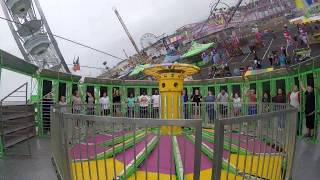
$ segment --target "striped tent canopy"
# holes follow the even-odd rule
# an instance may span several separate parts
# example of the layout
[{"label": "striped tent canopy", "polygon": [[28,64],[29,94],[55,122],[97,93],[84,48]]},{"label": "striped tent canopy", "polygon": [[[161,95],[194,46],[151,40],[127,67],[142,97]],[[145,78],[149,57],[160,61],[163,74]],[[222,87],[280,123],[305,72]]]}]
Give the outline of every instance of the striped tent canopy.
[{"label": "striped tent canopy", "polygon": [[248,76],[255,75],[263,73],[270,72],[274,70],[274,68],[267,68],[267,69],[253,70],[247,71],[244,76]]},{"label": "striped tent canopy", "polygon": [[296,18],[290,20],[290,23],[295,24],[308,24],[318,22],[320,22],[320,15],[316,15],[318,16],[313,16],[308,18],[304,16],[303,16]]}]

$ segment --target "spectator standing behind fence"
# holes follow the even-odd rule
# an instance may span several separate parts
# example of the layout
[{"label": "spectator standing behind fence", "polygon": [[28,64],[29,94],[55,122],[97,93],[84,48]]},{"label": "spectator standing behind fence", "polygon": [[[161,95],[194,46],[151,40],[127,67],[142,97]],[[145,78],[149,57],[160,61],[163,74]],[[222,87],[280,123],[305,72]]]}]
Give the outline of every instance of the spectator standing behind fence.
[{"label": "spectator standing behind fence", "polygon": [[121,105],[121,96],[119,90],[115,89],[114,88],[113,97],[113,116],[117,116],[117,117],[121,115],[120,113],[122,112],[120,111]]},{"label": "spectator standing behind fence", "polygon": [[81,99],[80,94],[78,90],[74,91],[72,99],[72,110],[74,111],[71,111],[75,114],[80,114],[81,110]]},{"label": "spectator standing behind fence", "polygon": [[211,90],[208,91],[208,95],[209,96],[205,97],[204,101],[206,102],[206,110],[208,114],[209,122],[210,124],[214,124],[214,109],[215,95],[214,97]]},{"label": "spectator standing behind fence", "polygon": [[268,55],[268,57],[269,63],[272,68],[273,65],[273,60],[274,62],[273,58],[273,54],[270,52]]},{"label": "spectator standing behind fence", "polygon": [[306,46],[307,46],[308,49],[309,47],[309,45],[307,32],[303,27],[299,27],[299,36],[301,40],[302,43]]},{"label": "spectator standing behind fence", "polygon": [[295,85],[294,85],[291,92],[289,92],[288,97],[289,102],[291,106],[292,106],[298,110],[297,115],[297,123],[296,121],[297,129],[296,127],[297,134],[299,137],[302,133],[302,122],[300,120],[300,93],[297,86]]},{"label": "spectator standing behind fence", "polygon": [[242,101],[238,93],[235,93],[233,97],[232,96],[233,106],[233,110],[234,116],[239,116],[241,112],[242,102]]},{"label": "spectator standing behind fence", "polygon": [[90,93],[92,92],[87,92],[86,100],[87,106],[87,114],[90,115],[94,115],[94,105],[95,101],[94,96]]},{"label": "spectator standing behind fence", "polygon": [[310,138],[314,135],[312,134],[317,132],[313,132],[315,127],[315,96],[313,88],[311,85],[308,85],[307,88],[300,82],[301,89],[302,89],[305,94],[305,114],[307,131],[308,131],[305,137]]},{"label": "spectator standing behind fence", "polygon": [[200,103],[202,100],[202,95],[201,97],[200,93],[198,89],[196,89],[194,93],[191,97],[191,102],[193,102],[192,107],[193,105],[193,111],[194,119],[196,119],[200,118]]},{"label": "spectator standing behind fence", "polygon": [[270,103],[269,105],[270,101],[270,97],[268,92],[264,92],[262,100],[263,106],[263,112],[269,112],[270,110]]},{"label": "spectator standing behind fence", "polygon": [[153,94],[151,98],[152,100],[152,106],[153,110],[152,114],[152,118],[159,118],[159,110],[160,102],[160,98],[158,90],[155,90],[154,95]]},{"label": "spectator standing behind fence", "polygon": [[286,58],[284,54],[282,52],[279,57],[279,63],[281,67],[284,67],[286,64]]},{"label": "spectator standing behind fence", "polygon": [[188,96],[185,89],[184,89],[182,93],[183,107],[184,119],[188,119],[188,103],[187,105],[188,101]]},{"label": "spectator standing behind fence", "polygon": [[249,101],[248,110],[248,114],[251,115],[257,114],[257,107],[256,102],[257,104],[257,99],[256,94],[254,89],[250,89],[252,90],[249,90],[247,94],[248,94],[248,103]]},{"label": "spectator standing behind fence", "polygon": [[288,49],[292,47],[293,45],[293,40],[291,35],[289,31],[288,32],[288,28],[286,24],[284,27],[284,36],[286,40],[287,45],[286,46],[286,54],[288,54]]},{"label": "spectator standing behind fence", "polygon": [[[280,87],[277,91],[277,95],[273,97],[273,103],[282,103],[282,104],[286,103],[286,96],[284,94],[282,89]],[[284,119],[283,114],[278,116],[278,129],[281,130],[284,128]],[[277,104],[273,107],[276,109],[274,109],[275,111],[280,110],[284,107],[283,106],[279,104]]]},{"label": "spectator standing behind fence", "polygon": [[108,97],[106,92],[103,92],[103,96],[101,97],[99,101],[101,106],[101,114],[102,116],[106,116],[110,114],[110,110],[109,108],[110,104],[109,97]]},{"label": "spectator standing behind fence", "polygon": [[59,101],[60,111],[62,113],[68,112],[67,111],[67,106],[66,108],[67,104],[65,96],[61,96]]},{"label": "spectator standing behind fence", "polygon": [[219,93],[217,97],[217,101],[221,104],[219,104],[220,113],[222,117],[227,117],[228,111],[228,97],[229,97],[227,92],[223,89],[222,89],[220,93]]},{"label": "spectator standing behind fence", "polygon": [[147,110],[150,100],[149,96],[147,96],[145,91],[143,91],[141,96],[140,96],[138,100],[139,100],[140,112],[140,118],[147,118],[148,111]]},{"label": "spectator standing behind fence", "polygon": [[129,97],[127,99],[127,105],[128,111],[127,109],[128,117],[133,118],[135,113],[134,106],[135,108],[135,104],[137,100],[134,96],[133,93],[130,93]]}]

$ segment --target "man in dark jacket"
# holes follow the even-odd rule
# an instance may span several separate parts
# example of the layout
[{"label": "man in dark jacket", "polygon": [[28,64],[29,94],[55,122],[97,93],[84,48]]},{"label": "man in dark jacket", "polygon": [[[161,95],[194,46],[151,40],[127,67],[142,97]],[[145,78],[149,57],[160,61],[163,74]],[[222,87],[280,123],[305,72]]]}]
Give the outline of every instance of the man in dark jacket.
[{"label": "man in dark jacket", "polygon": [[305,110],[306,126],[308,131],[305,137],[312,137],[313,133],[311,132],[314,130],[315,124],[315,96],[313,88],[311,85],[308,85],[307,88],[300,82],[301,89],[302,89],[305,94]]}]

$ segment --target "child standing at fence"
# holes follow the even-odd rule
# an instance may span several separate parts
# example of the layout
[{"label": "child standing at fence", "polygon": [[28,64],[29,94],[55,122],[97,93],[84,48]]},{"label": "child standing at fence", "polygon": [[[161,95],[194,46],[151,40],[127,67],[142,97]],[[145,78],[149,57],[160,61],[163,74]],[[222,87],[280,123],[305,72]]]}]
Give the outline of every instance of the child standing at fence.
[{"label": "child standing at fence", "polygon": [[127,99],[127,105],[128,111],[127,109],[128,117],[133,118],[135,113],[134,106],[135,108],[135,104],[137,100],[134,96],[133,93],[130,93],[129,97]]},{"label": "child standing at fence", "polygon": [[67,110],[67,106],[66,108],[67,105],[65,96],[61,96],[60,99],[59,103],[60,107],[60,111],[61,113],[65,113]]},{"label": "child standing at fence", "polygon": [[110,100],[109,102],[109,97],[108,97],[106,92],[103,92],[103,95],[100,99],[101,110],[101,114],[102,116],[106,116],[109,115],[110,111],[109,108]]},{"label": "child standing at fence", "polygon": [[149,96],[147,96],[145,91],[143,91],[141,96],[140,96],[138,100],[139,100],[140,110],[140,118],[147,118],[148,116],[148,108],[150,100]]},{"label": "child standing at fence", "polygon": [[233,110],[234,116],[239,116],[241,112],[242,102],[241,103],[241,98],[240,98],[238,93],[235,93],[233,99],[232,97],[233,105]]},{"label": "child standing at fence", "polygon": [[263,95],[262,101],[263,105],[263,110],[262,108],[263,112],[269,112],[270,110],[270,103],[269,105],[270,101],[270,97],[268,92],[266,90]]},{"label": "child standing at fence", "polygon": [[191,97],[191,102],[193,102],[192,106],[193,108],[193,114],[195,119],[200,118],[200,103],[202,100],[202,96],[200,94],[199,89],[196,89],[194,93]]},{"label": "child standing at fence", "polygon": [[76,90],[73,95],[72,100],[72,105],[73,109],[72,109],[74,114],[80,114],[81,108],[81,99],[80,94],[78,90]]},{"label": "child standing at fence", "polygon": [[94,106],[95,100],[94,96],[90,93],[92,92],[87,92],[86,100],[87,106],[87,114],[90,115],[94,115]]},{"label": "child standing at fence", "polygon": [[154,95],[152,95],[152,110],[153,110],[152,114],[152,118],[158,118],[159,116],[159,111],[160,101],[159,103],[160,99],[160,98],[158,90],[155,90]]},{"label": "child standing at fence", "polygon": [[[282,89],[280,87],[277,91],[277,95],[273,97],[273,103],[279,103],[274,105],[275,111],[280,110],[285,106],[280,105],[286,103],[286,96],[284,94]],[[284,127],[284,119],[283,114],[282,114],[278,116],[278,130],[282,130]]]},{"label": "child standing at fence", "polygon": [[229,97],[227,92],[223,89],[222,89],[220,93],[219,93],[217,97],[217,101],[220,102],[219,107],[221,116],[223,117],[227,117],[228,111],[228,97]]},{"label": "child standing at fence", "polygon": [[248,114],[251,115],[257,114],[257,107],[256,102],[257,104],[257,99],[256,94],[254,89],[252,89],[248,91],[248,103],[249,101],[248,110]]}]

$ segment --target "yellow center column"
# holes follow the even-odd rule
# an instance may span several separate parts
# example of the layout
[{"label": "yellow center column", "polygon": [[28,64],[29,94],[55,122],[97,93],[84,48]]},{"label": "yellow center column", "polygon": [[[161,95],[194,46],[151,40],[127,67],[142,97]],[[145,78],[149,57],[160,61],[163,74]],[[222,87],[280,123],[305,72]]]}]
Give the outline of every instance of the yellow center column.
[{"label": "yellow center column", "polygon": [[[181,119],[181,113],[183,109],[182,108],[181,94],[183,89],[183,82],[184,78],[178,73],[166,73],[162,74],[159,80],[159,89],[161,96],[161,118],[164,119]],[[172,134],[176,135],[181,133],[181,127],[173,127],[172,131],[171,128],[166,126],[161,127],[162,134]]]},{"label": "yellow center column", "polygon": [[[185,77],[189,76],[198,72],[199,68],[195,66],[187,64],[157,64],[146,68],[143,72],[147,75],[155,77],[159,82],[159,88],[161,100],[160,108],[161,112],[161,119],[167,119],[171,120],[176,119],[182,119],[183,103],[181,96],[183,89],[183,85]],[[181,134],[182,130],[181,127],[172,127],[172,129],[166,125],[161,128],[161,133],[166,135],[170,134],[175,135]]]}]

